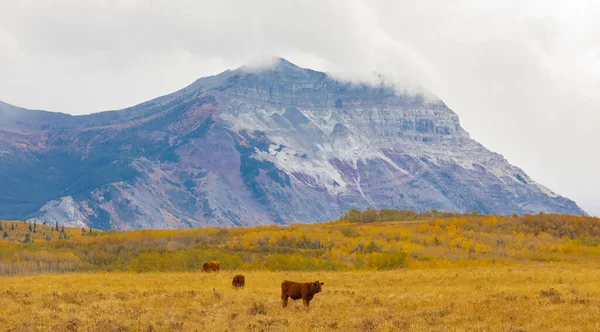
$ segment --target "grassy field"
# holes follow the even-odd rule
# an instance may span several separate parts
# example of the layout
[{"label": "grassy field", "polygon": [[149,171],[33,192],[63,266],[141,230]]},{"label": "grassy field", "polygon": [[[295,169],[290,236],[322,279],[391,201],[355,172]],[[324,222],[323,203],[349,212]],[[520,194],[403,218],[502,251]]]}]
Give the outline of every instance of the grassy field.
[{"label": "grassy field", "polygon": [[[75,273],[58,275],[12,276],[0,277],[0,329],[8,331],[321,331],[600,331],[600,267],[596,265],[572,265],[565,263],[533,263],[528,265],[440,269],[403,269],[388,271],[309,272],[227,271],[211,274],[195,272],[133,273]],[[280,284],[283,279],[298,281],[324,281],[323,292],[316,295],[307,311],[300,301],[292,301],[286,310],[281,307]],[[246,289],[233,290],[230,279],[237,273],[246,275]]]},{"label": "grassy field", "polygon": [[[0,221],[0,331],[384,331],[600,331],[600,219],[588,216],[550,215],[499,216],[386,210],[351,210],[339,220],[326,223],[176,230],[102,231],[16,221]],[[284,279],[303,282],[318,280],[325,283],[307,311],[298,300],[285,309],[281,307],[280,286]],[[203,261],[220,260],[222,271],[215,274],[199,273]],[[232,276],[242,272],[246,277],[246,289],[234,290],[231,286]]]}]

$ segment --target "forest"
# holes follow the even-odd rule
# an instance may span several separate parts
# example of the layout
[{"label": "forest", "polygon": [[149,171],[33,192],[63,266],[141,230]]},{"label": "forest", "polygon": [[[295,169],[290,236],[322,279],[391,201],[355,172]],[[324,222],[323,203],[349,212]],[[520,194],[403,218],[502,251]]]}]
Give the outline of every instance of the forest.
[{"label": "forest", "polygon": [[368,209],[364,211],[350,210],[338,219],[323,223],[224,228],[216,227],[179,230],[161,230],[105,231],[17,221],[0,221],[0,275],[21,275],[43,273],[88,272],[179,272],[198,271],[206,260],[219,260],[223,270],[314,271],[364,271],[450,267],[505,266],[536,262],[556,262],[583,263],[598,262],[600,255],[600,217],[548,214],[499,216],[470,213],[423,212]]}]

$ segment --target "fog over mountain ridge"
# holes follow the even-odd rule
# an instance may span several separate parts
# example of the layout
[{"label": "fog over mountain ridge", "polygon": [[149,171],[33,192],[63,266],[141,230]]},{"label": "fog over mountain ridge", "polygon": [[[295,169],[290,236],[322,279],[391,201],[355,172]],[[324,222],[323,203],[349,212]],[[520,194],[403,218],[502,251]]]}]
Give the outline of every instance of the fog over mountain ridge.
[{"label": "fog over mountain ridge", "polygon": [[275,64],[251,71],[240,68],[197,80],[181,90],[123,110],[80,116],[25,110],[0,103],[0,144],[2,180],[11,195],[2,198],[0,218],[25,219],[119,229],[146,228],[180,228],[213,225],[246,225],[329,220],[352,208],[390,208],[423,210],[466,211],[477,210],[483,213],[583,212],[574,202],[558,195],[531,179],[520,169],[509,164],[501,155],[491,152],[470,138],[459,122],[458,116],[441,101],[424,98],[419,94],[399,94],[390,87],[340,81],[324,73],[299,67],[284,59],[276,59]]}]

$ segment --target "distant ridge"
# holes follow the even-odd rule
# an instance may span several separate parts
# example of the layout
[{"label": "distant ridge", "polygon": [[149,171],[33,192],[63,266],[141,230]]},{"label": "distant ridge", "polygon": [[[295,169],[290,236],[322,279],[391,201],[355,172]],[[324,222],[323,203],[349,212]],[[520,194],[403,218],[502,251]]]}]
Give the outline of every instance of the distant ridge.
[{"label": "distant ridge", "polygon": [[401,94],[388,87],[338,81],[324,73],[299,67],[280,57],[271,65],[259,69],[246,66],[197,80],[181,90],[123,110],[80,116],[26,110],[0,102],[0,186],[5,191],[0,197],[0,219],[28,219],[107,229],[162,228],[181,228],[211,225],[250,225],[296,221],[322,221],[334,218],[351,208],[386,208],[464,212],[473,210],[495,214],[549,212],[579,214],[584,213],[575,203],[537,183],[521,170],[473,140],[461,126],[457,115],[440,100],[426,100],[419,95]]}]

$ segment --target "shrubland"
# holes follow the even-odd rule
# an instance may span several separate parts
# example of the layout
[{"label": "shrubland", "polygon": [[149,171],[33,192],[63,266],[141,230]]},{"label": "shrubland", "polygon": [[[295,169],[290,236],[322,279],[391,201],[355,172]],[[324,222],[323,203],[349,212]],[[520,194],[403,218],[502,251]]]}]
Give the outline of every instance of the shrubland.
[{"label": "shrubland", "polygon": [[[351,210],[338,220],[325,223],[259,226],[246,228],[212,228],[177,230],[104,231],[11,221],[0,221],[0,328],[7,331],[409,331],[600,331],[600,255],[600,220],[594,217],[550,214],[499,216],[488,215],[382,210]],[[281,307],[280,286],[284,279],[304,282],[317,280],[324,282],[323,292],[316,295],[307,310],[298,300],[285,309]],[[222,271],[215,273],[200,273],[202,263],[209,260],[220,260]],[[231,281],[235,274],[245,274],[246,286],[241,290],[232,289]]]},{"label": "shrubland", "polygon": [[357,271],[394,270],[400,268],[503,266],[535,262],[552,262],[585,263],[598,262],[600,251],[600,219],[595,217],[548,214],[513,216],[480,215],[476,213],[455,214],[432,211],[420,213],[390,210],[351,210],[338,220],[324,223],[225,228],[212,227],[199,229],[169,230],[105,231],[63,227],[59,225],[42,225],[16,221],[0,221],[0,275],[17,275],[40,273],[119,271],[142,272],[185,272],[198,271],[205,260],[219,260],[224,270],[315,271]]}]

